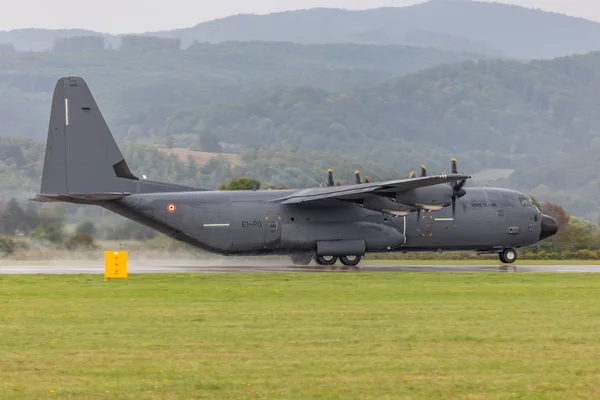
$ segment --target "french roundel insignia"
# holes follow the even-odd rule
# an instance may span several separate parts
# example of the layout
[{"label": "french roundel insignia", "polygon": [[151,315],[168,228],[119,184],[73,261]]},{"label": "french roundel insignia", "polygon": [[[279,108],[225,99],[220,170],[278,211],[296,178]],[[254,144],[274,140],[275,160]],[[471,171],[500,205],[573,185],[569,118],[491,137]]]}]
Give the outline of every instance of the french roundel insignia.
[{"label": "french roundel insignia", "polygon": [[177,208],[175,204],[171,203],[170,202],[167,206],[168,213],[169,212],[171,213],[175,212]]}]

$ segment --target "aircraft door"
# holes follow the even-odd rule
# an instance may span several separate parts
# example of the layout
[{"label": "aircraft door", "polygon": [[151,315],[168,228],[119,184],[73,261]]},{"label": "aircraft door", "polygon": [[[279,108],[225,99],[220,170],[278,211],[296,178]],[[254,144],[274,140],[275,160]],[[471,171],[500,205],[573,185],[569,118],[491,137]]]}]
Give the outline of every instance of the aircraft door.
[{"label": "aircraft door", "polygon": [[265,248],[270,249],[280,248],[279,247],[281,243],[281,237],[282,223],[281,216],[279,211],[281,207],[277,204],[268,204],[266,219],[265,228]]},{"label": "aircraft door", "polygon": [[513,246],[523,245],[535,239],[536,233],[535,227],[540,218],[539,212],[531,200],[527,197],[523,196],[519,196],[516,200],[514,206],[508,216],[505,224],[508,228],[507,232],[510,237],[510,241]]},{"label": "aircraft door", "polygon": [[452,218],[446,218],[443,210],[438,212],[421,212],[420,216],[415,212],[412,213],[405,217],[405,229],[404,233],[407,238],[431,238],[440,233],[444,233],[444,227],[439,225],[444,221],[450,220]]},{"label": "aircraft door", "polygon": [[259,251],[264,249],[265,239],[265,230],[268,222],[265,218],[267,205],[258,202],[242,201],[237,201],[232,203],[234,222],[232,225],[233,243],[233,247],[240,251]]},{"label": "aircraft door", "polygon": [[405,219],[404,234],[407,238],[421,238],[423,233],[427,230],[427,235],[431,232],[433,228],[432,224],[426,224],[427,220],[427,213],[421,212],[420,218],[416,212],[414,212],[403,218]]}]

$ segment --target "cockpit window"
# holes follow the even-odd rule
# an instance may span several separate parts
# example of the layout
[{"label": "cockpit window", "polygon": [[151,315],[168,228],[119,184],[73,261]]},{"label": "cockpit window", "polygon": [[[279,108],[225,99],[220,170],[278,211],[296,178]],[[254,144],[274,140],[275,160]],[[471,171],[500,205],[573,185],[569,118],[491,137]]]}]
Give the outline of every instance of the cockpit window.
[{"label": "cockpit window", "polygon": [[522,206],[525,207],[535,207],[535,206],[532,200],[526,197],[519,197],[519,200]]}]

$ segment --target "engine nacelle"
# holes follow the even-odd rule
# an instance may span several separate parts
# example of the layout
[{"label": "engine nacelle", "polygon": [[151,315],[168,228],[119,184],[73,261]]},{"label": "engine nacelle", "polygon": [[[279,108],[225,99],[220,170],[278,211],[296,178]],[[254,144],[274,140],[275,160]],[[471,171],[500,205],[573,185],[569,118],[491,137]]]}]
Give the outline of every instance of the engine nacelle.
[{"label": "engine nacelle", "polygon": [[395,198],[397,202],[411,207],[423,209],[431,211],[438,211],[447,206],[452,205],[452,198],[455,190],[449,185],[437,185],[435,186],[423,187],[404,192],[397,193]]},{"label": "engine nacelle", "polygon": [[362,204],[361,204],[363,208],[378,212],[384,213],[389,215],[398,216],[407,216],[411,211],[415,211],[415,208],[407,206],[403,204],[399,204],[392,199],[386,197],[374,196],[363,200]]}]

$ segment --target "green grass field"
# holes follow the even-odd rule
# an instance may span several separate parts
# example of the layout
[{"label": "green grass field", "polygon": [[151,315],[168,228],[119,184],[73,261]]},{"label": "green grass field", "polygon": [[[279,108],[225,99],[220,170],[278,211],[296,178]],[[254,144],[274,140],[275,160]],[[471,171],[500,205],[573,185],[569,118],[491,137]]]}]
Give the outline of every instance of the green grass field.
[{"label": "green grass field", "polygon": [[506,399],[600,398],[600,274],[528,274],[346,273],[338,274],[292,274],[134,275],[127,281],[104,282],[101,276],[0,276],[0,399],[13,399],[395,399],[401,398]]}]

